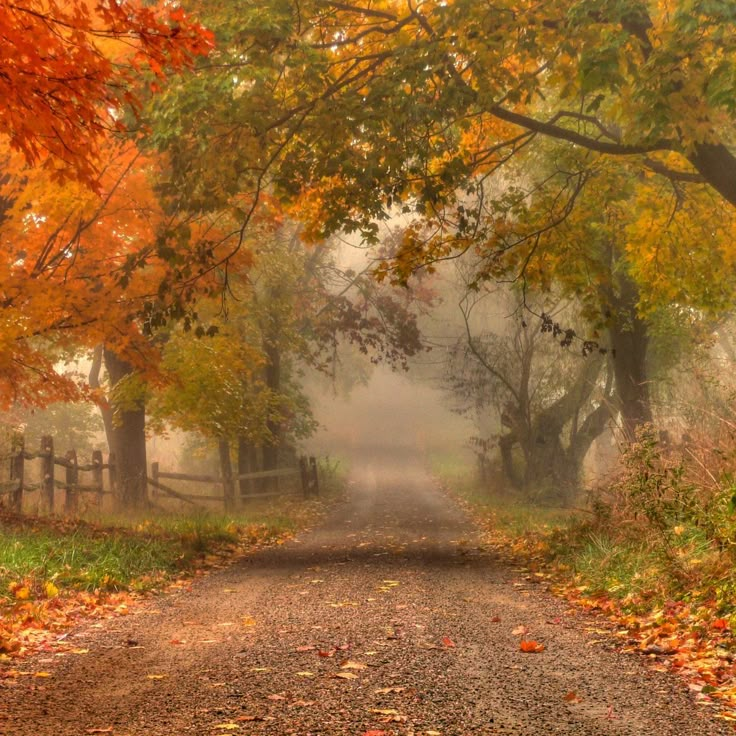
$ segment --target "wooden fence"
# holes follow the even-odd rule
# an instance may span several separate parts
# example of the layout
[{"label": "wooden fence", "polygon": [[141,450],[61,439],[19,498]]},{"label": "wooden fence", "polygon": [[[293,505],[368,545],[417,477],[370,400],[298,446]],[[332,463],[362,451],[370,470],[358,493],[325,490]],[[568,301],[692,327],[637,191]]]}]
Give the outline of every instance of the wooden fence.
[{"label": "wooden fence", "polygon": [[[78,513],[80,495],[91,494],[95,506],[102,507],[104,497],[117,495],[117,475],[114,455],[108,456],[107,462],[103,462],[102,451],[93,450],[90,463],[80,464],[75,450],[69,450],[62,456],[55,454],[53,437],[43,436],[38,452],[27,450],[22,435],[16,435],[11,438],[8,452],[0,456],[4,472],[0,477],[0,500],[9,497],[8,506],[19,513],[22,509],[25,494],[40,493],[39,509],[52,514],[55,510],[55,490],[61,488],[64,492],[63,512],[71,515]],[[233,508],[237,503],[269,498],[300,491],[305,498],[319,495],[318,465],[314,457],[301,457],[297,467],[255,472],[224,478],[213,475],[203,475],[161,471],[157,462],[152,464],[148,484],[153,496],[167,496],[188,504],[211,502],[221,503],[227,508]],[[221,493],[211,495],[184,493],[173,488],[161,480],[171,480],[213,484],[223,489]],[[38,482],[28,482],[27,462],[40,459],[40,475]],[[235,495],[235,482],[247,481],[250,493]],[[300,481],[289,486],[280,481],[291,477]],[[258,488],[259,481],[270,480],[268,489]]]},{"label": "wooden fence", "polygon": [[[299,489],[305,498],[319,495],[319,478],[316,457],[300,457],[299,467],[260,471],[226,477],[211,475],[161,471],[158,463],[153,463],[148,483],[154,494],[161,493],[190,504],[202,502],[213,502],[222,503],[226,508],[230,508],[240,502],[242,503],[285,495]],[[211,484],[222,488],[222,494],[212,495],[182,493],[161,480],[170,480]],[[247,493],[235,494],[235,483],[239,485],[244,481],[248,482],[251,490]],[[280,479],[299,478],[299,483],[288,487],[281,484]],[[257,488],[258,481],[273,481],[265,490]]]},{"label": "wooden fence", "polygon": [[[10,452],[2,458],[3,462],[9,464],[8,480],[0,481],[0,497],[10,496],[9,506],[19,513],[22,509],[24,493],[40,492],[41,497],[39,506],[49,513],[53,513],[55,509],[55,489],[60,488],[65,491],[64,502],[64,512],[74,515],[78,511],[80,494],[93,494],[96,504],[101,507],[104,495],[113,495],[116,486],[115,465],[114,456],[109,456],[107,463],[103,462],[102,452],[98,450],[92,452],[91,463],[80,464],[75,450],[68,450],[63,457],[55,454],[53,437],[49,436],[42,437],[39,450],[35,452],[28,451],[20,434],[11,439]],[[33,483],[27,481],[26,474],[26,462],[37,459],[41,461],[40,481]],[[81,483],[81,473],[87,474],[89,483]],[[109,480],[106,488],[104,481],[104,470],[107,470]],[[63,468],[63,472],[57,475],[57,466]]]}]

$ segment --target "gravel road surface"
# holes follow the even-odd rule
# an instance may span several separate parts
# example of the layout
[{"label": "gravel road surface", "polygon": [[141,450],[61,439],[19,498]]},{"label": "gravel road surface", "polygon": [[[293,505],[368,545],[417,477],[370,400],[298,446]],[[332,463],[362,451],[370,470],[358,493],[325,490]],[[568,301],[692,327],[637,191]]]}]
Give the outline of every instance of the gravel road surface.
[{"label": "gravel road surface", "polygon": [[[643,658],[609,651],[593,629],[602,625],[592,616],[575,612],[481,548],[472,524],[418,467],[407,461],[399,470],[366,468],[357,473],[348,498],[321,527],[281,547],[265,550],[196,582],[192,590],[151,600],[131,615],[77,630],[70,635],[79,654],[39,655],[21,665],[27,671],[48,671],[51,676],[0,679],[0,733],[22,736],[78,736],[109,732],[115,736],[169,736],[204,734],[460,736],[466,734],[542,736],[556,734],[655,736],[705,736],[734,733],[728,725],[691,700],[681,682],[649,668]],[[526,626],[529,638],[546,645],[543,653],[521,653],[516,628]]]}]

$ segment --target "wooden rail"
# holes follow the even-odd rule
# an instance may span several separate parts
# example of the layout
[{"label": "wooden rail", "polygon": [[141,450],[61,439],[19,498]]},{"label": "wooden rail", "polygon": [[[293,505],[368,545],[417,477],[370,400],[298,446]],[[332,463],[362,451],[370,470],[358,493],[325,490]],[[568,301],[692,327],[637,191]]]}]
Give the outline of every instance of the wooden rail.
[{"label": "wooden rail", "polygon": [[[101,505],[103,496],[114,493],[115,464],[113,455],[104,463],[101,451],[96,450],[92,452],[91,463],[79,464],[75,450],[70,450],[63,456],[55,455],[53,438],[49,436],[42,437],[39,452],[29,452],[25,447],[23,435],[15,435],[11,441],[12,452],[2,459],[10,465],[9,480],[0,482],[0,496],[10,496],[10,507],[19,513],[22,509],[24,494],[40,490],[42,498],[41,504],[47,512],[53,513],[55,501],[55,489],[60,488],[65,491],[64,502],[64,511],[71,514],[77,513],[79,504],[79,494],[86,493],[95,495],[97,504]],[[26,462],[37,459],[41,460],[41,481],[37,483],[27,483],[26,478]],[[80,473],[92,474],[91,483],[80,483]],[[57,466],[65,468],[64,480],[57,479],[55,470]],[[104,470],[109,470],[109,480],[107,489],[104,482]]]},{"label": "wooden rail", "polygon": [[[251,472],[234,476],[230,479],[225,479],[219,476],[203,474],[193,474],[170,471],[162,471],[158,463],[152,463],[151,472],[148,483],[154,490],[189,504],[218,501],[228,507],[230,498],[226,487],[229,482],[252,481],[300,476],[301,482],[301,490],[305,498],[319,494],[318,468],[316,458],[300,458],[300,465],[296,467]],[[162,482],[164,480],[171,480],[202,483],[208,483],[222,487],[222,492],[214,495],[183,493]],[[242,494],[236,499],[242,503],[250,501],[286,495],[289,491],[285,489],[279,489],[247,494]]]},{"label": "wooden rail", "polygon": [[[64,512],[71,515],[78,513],[81,493],[93,495],[97,505],[101,506],[104,495],[116,495],[116,467],[114,455],[110,455],[105,463],[99,450],[93,451],[90,462],[80,463],[75,450],[69,450],[62,456],[56,454],[52,436],[42,436],[38,452],[26,450],[23,435],[13,435],[10,453],[0,456],[0,462],[9,469],[8,480],[0,480],[0,498],[9,497],[9,505],[14,511],[21,512],[25,494],[39,491],[41,498],[40,507],[49,513],[54,513],[56,489],[64,490]],[[300,457],[298,466],[239,474],[228,479],[214,475],[161,471],[158,463],[153,463],[148,483],[155,494],[160,493],[188,504],[222,503],[229,509],[237,500],[241,503],[284,495],[294,490],[278,483],[280,478],[299,477],[302,495],[306,498],[319,495],[319,478],[316,457]],[[217,485],[221,491],[213,495],[186,493],[171,487],[166,480]],[[242,493],[236,498],[232,492],[234,482],[251,481],[251,491],[261,481],[270,479],[276,482],[257,492]],[[41,466],[40,480],[36,483],[27,482],[26,463],[39,459]],[[57,468],[64,468],[63,472],[57,473]]]}]

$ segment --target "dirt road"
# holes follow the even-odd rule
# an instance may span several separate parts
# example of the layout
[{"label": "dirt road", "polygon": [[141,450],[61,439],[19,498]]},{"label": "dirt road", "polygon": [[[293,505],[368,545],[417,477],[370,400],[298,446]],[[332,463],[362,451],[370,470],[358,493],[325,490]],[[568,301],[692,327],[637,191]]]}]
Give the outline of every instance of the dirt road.
[{"label": "dirt road", "polygon": [[[573,612],[479,548],[472,526],[418,468],[405,463],[399,471],[379,473],[368,468],[357,476],[349,498],[321,528],[277,549],[267,550],[197,583],[192,591],[154,600],[133,615],[72,633],[77,646],[88,653],[38,657],[23,668],[49,671],[52,677],[4,680],[0,694],[0,733],[29,736],[75,736],[91,733],[112,733],[116,736],[177,736],[181,734],[308,734],[520,735],[568,734],[654,736],[733,734],[732,730],[692,703],[679,682],[650,670],[640,658],[608,652],[586,628],[595,628],[595,619]],[[547,648],[540,654],[521,653],[514,629],[522,625]]]}]

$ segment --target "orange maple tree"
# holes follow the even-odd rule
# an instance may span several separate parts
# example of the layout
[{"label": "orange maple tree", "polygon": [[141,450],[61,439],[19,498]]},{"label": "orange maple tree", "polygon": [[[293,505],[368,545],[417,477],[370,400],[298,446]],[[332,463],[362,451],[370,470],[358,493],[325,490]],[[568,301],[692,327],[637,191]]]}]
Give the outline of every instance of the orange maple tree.
[{"label": "orange maple tree", "polygon": [[135,110],[139,104],[132,82],[145,77],[154,88],[156,78],[163,78],[165,68],[182,69],[195,55],[207,53],[211,47],[211,34],[188,18],[181,8],[162,3],[150,7],[138,1],[116,0],[104,3],[93,0],[27,0],[22,4],[0,1],[0,34],[4,40],[0,79],[0,96],[4,101],[0,116],[0,131],[31,165],[41,163],[52,167],[56,178],[77,178],[95,186],[100,172],[95,160],[103,143],[111,132],[125,130],[122,112],[125,107]]},{"label": "orange maple tree", "polygon": [[[153,366],[155,350],[144,334],[144,305],[156,299],[161,284],[172,280],[169,250],[173,247],[161,233],[171,226],[172,217],[164,213],[153,191],[153,181],[160,162],[144,156],[129,140],[110,150],[104,164],[92,161],[99,169],[97,193],[78,181],[56,182],[52,171],[25,168],[22,155],[6,149],[2,157],[7,174],[0,190],[0,241],[5,256],[0,260],[0,392],[3,401],[39,404],[78,396],[82,386],[55,367],[82,349],[103,343],[135,364]],[[195,249],[211,230],[210,224],[188,223]],[[177,248],[182,260],[188,260],[189,240]]]}]

